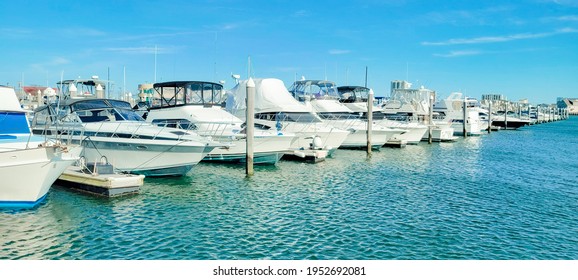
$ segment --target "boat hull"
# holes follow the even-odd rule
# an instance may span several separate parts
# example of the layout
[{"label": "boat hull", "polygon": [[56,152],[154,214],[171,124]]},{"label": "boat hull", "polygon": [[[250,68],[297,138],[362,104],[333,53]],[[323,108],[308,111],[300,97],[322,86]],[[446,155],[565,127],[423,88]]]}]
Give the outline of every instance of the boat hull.
[{"label": "boat hull", "polygon": [[172,176],[183,176],[190,172],[194,166],[200,162],[208,153],[214,149],[214,146],[206,146],[199,143],[190,141],[152,140],[142,139],[137,143],[129,139],[119,138],[95,137],[90,137],[83,140],[84,151],[83,155],[88,162],[105,160],[113,165],[117,171],[135,174],[140,174],[149,177]]},{"label": "boat hull", "polygon": [[42,147],[20,150],[0,152],[0,178],[2,178],[2,184],[0,187],[0,207],[21,208],[33,208],[43,201],[52,185],[67,167],[71,165],[77,160],[82,148],[80,147],[70,147],[65,150],[58,146]]},{"label": "boat hull", "polygon": [[[277,136],[271,135],[265,136],[256,136],[253,140],[253,163],[261,165],[276,165],[283,155],[290,149],[293,142],[296,141],[296,136],[289,136],[279,135]],[[235,163],[239,164],[246,163],[246,147],[247,143],[245,138],[232,140],[231,138],[226,139],[216,138],[217,141],[228,144],[228,147],[217,148],[210,152],[202,161],[209,162]]]}]

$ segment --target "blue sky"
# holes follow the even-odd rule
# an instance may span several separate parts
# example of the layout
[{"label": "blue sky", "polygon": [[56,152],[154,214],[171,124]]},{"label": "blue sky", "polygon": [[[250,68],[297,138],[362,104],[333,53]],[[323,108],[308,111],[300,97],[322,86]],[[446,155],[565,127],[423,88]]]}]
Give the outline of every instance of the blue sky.
[{"label": "blue sky", "polygon": [[423,86],[437,91],[442,98],[457,90],[476,98],[486,93],[500,93],[512,100],[527,98],[533,103],[554,103],[559,96],[578,97],[578,0],[474,1],[423,1],[401,0],[337,1],[124,1],[58,1],[3,1],[0,11],[0,31],[2,35],[2,62],[0,66],[0,84],[17,86],[21,80],[26,85],[54,86],[59,79],[88,78],[93,75],[114,81],[111,91],[116,94],[124,89],[136,94],[138,84],[157,81],[186,80],[226,81],[225,88],[233,87],[232,73],[247,77],[250,56],[252,77],[270,77],[282,79],[287,87],[297,78],[333,80],[339,85],[364,85],[366,66],[368,70],[367,84],[380,96],[388,95],[391,80],[408,80],[416,87]]}]

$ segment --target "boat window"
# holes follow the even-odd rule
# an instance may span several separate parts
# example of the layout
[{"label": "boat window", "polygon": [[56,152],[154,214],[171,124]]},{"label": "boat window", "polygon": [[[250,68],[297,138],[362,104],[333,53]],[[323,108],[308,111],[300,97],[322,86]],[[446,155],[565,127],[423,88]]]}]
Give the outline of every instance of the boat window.
[{"label": "boat window", "polygon": [[296,99],[300,101],[304,101],[307,96],[310,99],[338,99],[339,95],[337,89],[337,88],[333,82],[325,81],[300,81],[293,84],[289,90],[289,91],[294,97]]},{"label": "boat window", "polygon": [[[386,115],[382,112],[378,111],[373,111],[372,117],[374,121],[379,120],[381,120],[386,119]],[[367,120],[367,112],[360,112],[360,118],[364,120]]]},{"label": "boat window", "polygon": [[321,122],[318,116],[309,112],[273,112],[269,113],[259,113],[255,114],[255,118],[258,119],[271,121],[292,122],[310,123],[315,122]]},{"label": "boat window", "polygon": [[359,119],[360,114],[345,112],[338,112],[334,113],[318,113],[319,117],[326,120],[348,120]]},{"label": "boat window", "polygon": [[152,124],[155,125],[162,127],[167,127],[183,129],[190,130],[197,130],[198,128],[197,126],[186,119],[156,119],[152,121]]},{"label": "boat window", "polygon": [[124,101],[116,100],[108,100],[112,107],[117,108],[126,109],[131,110],[132,108],[130,104],[130,103]]},{"label": "boat window", "polygon": [[52,123],[52,120],[50,112],[50,108],[46,105],[45,107],[38,110],[34,113],[34,116],[32,122],[32,126],[44,126],[44,125]]},{"label": "boat window", "polygon": [[106,100],[88,100],[84,101],[78,102],[71,104],[72,110],[73,111],[91,110],[93,109],[106,108],[111,107],[104,101]]},{"label": "boat window", "polygon": [[203,102],[202,93],[203,91],[202,84],[191,84],[187,87],[186,92],[186,96],[187,104],[202,104]]},{"label": "boat window", "polygon": [[223,93],[222,86],[217,84],[209,83],[192,83],[187,86],[186,96],[187,104],[221,104],[224,96]]},{"label": "boat window", "polygon": [[0,112],[0,134],[18,134],[22,133],[25,134],[29,134],[30,132],[25,112]]},{"label": "boat window", "polygon": [[144,121],[144,118],[143,118],[133,110],[129,107],[128,109],[124,108],[115,108],[115,116],[117,121],[121,120],[136,121]]},{"label": "boat window", "polygon": [[115,110],[111,108],[104,109],[98,109],[78,111],[75,112],[82,121],[82,122],[87,123],[93,122],[110,121],[123,120],[122,116],[115,112]]}]

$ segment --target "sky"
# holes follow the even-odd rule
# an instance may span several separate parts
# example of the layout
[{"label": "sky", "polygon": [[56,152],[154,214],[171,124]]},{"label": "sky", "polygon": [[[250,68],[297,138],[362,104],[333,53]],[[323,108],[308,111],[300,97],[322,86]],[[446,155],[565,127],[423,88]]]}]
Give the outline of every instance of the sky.
[{"label": "sky", "polygon": [[130,92],[136,95],[139,84],[180,80],[225,81],[225,88],[235,87],[231,74],[239,74],[242,78],[279,78],[289,87],[297,78],[333,80],[337,85],[366,85],[373,89],[376,96],[389,96],[391,80],[405,80],[411,82],[414,88],[422,86],[436,91],[438,96],[443,97],[457,91],[478,99],[483,94],[501,94],[514,101],[526,98],[532,103],[555,103],[557,97],[578,97],[578,0],[496,0],[452,1],[375,0],[355,1],[302,0],[288,1],[207,1],[184,0],[174,1],[131,1],[127,0],[71,1],[10,0],[3,2],[0,11],[1,56],[0,71],[0,84],[18,88],[20,84],[56,87],[56,83],[62,79],[89,78],[94,75],[112,82],[111,95]]}]

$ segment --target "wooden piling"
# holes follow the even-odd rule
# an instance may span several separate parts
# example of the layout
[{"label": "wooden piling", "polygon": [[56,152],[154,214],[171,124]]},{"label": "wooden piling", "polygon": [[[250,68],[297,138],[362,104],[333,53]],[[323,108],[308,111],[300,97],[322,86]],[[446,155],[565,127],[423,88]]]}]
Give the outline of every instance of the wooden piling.
[{"label": "wooden piling", "polygon": [[253,150],[254,130],[254,108],[255,88],[255,84],[251,77],[249,79],[246,86],[247,97],[246,98],[246,153],[246,175],[251,177],[254,173],[254,168],[253,164],[254,160]]},{"label": "wooden piling", "polygon": [[372,89],[369,90],[369,91],[367,103],[367,153],[368,156],[371,156],[372,150],[372,142],[371,140],[372,136],[372,132],[373,112],[373,103],[374,93]]},{"label": "wooden piling", "polygon": [[435,93],[431,92],[433,93],[430,93],[429,112],[429,117],[428,136],[428,144],[432,144],[433,140],[433,131],[432,133],[433,125],[433,105],[435,97]]},{"label": "wooden piling", "polygon": [[488,114],[488,133],[491,133],[492,119],[492,102],[490,99],[489,103]]},{"label": "wooden piling", "polygon": [[467,99],[468,98],[464,97],[463,106],[463,137],[466,138],[467,138]]}]

